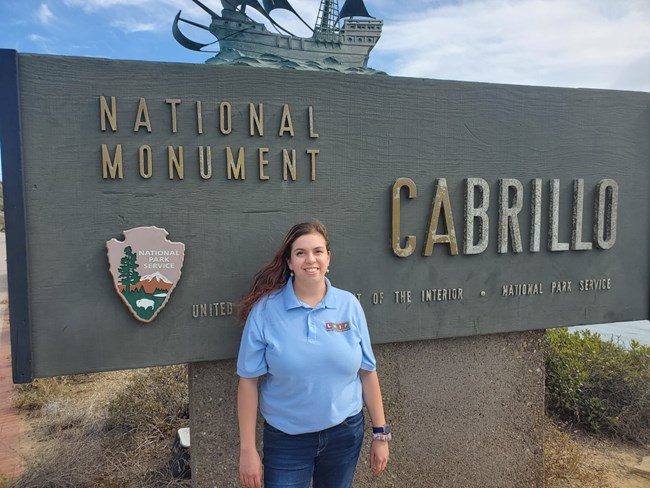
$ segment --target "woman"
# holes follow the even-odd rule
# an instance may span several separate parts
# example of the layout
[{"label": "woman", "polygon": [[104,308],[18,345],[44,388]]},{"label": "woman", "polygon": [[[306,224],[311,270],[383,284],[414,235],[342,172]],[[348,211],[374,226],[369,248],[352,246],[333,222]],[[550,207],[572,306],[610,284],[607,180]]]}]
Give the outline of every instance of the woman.
[{"label": "woman", "polygon": [[[373,438],[370,455],[370,465],[376,477],[384,471],[389,455],[390,428],[385,422],[381,393],[364,313],[357,299],[350,293],[333,287],[326,277],[331,255],[327,231],[319,221],[296,224],[291,228],[272,261],[257,274],[249,292],[240,302],[238,312],[241,320],[246,322],[238,356],[237,371],[240,378],[238,392],[238,412],[240,435],[240,480],[246,488],[262,488],[262,476],[266,488],[285,487],[308,488],[313,478],[314,488],[347,488],[351,486],[363,438],[364,423],[362,405],[365,401],[373,426]],[[265,420],[263,442],[264,467],[257,452],[255,436],[258,404],[258,379],[264,375],[259,391],[260,411]]]}]

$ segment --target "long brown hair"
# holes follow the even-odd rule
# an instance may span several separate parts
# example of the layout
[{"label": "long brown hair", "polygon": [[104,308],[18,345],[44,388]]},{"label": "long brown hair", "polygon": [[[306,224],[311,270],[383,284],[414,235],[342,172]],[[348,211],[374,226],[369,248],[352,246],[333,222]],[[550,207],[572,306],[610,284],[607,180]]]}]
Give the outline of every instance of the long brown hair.
[{"label": "long brown hair", "polygon": [[302,236],[307,234],[318,233],[324,237],[327,251],[330,251],[330,244],[327,230],[323,224],[317,220],[313,220],[295,225],[289,230],[280,247],[271,261],[260,271],[255,276],[249,292],[239,301],[237,314],[241,322],[245,322],[253,306],[263,297],[284,286],[289,279],[291,272],[288,266],[287,262],[291,255],[292,246],[295,241]]}]

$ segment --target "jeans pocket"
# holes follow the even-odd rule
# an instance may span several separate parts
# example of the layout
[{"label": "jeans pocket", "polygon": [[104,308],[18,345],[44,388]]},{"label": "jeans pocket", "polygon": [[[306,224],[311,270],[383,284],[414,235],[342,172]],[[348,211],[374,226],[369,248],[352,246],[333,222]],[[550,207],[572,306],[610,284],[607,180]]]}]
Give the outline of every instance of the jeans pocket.
[{"label": "jeans pocket", "polygon": [[276,428],[269,424],[265,421],[264,424],[264,430],[270,433],[278,434],[282,434],[287,435],[287,434],[280,430]]},{"label": "jeans pocket", "polygon": [[363,428],[364,420],[363,410],[358,413],[345,419],[342,424],[351,429],[355,429],[360,427]]}]

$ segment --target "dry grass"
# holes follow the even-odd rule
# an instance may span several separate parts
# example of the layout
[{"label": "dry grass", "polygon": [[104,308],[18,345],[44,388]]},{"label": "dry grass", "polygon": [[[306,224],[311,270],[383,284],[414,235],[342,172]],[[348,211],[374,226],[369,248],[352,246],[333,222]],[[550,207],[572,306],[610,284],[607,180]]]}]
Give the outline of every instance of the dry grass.
[{"label": "dry grass", "polygon": [[187,371],[182,366],[133,371],[43,379],[28,385],[18,387],[15,404],[29,416],[31,447],[26,456],[26,468],[21,478],[7,486],[13,488],[137,488],[188,487],[189,483],[172,480],[168,465],[174,433],[178,427],[187,425]]},{"label": "dry grass", "polygon": [[606,468],[595,460],[585,448],[575,441],[567,434],[561,431],[551,420],[547,418],[545,427],[544,438],[545,472],[545,488],[610,488],[605,479]]}]

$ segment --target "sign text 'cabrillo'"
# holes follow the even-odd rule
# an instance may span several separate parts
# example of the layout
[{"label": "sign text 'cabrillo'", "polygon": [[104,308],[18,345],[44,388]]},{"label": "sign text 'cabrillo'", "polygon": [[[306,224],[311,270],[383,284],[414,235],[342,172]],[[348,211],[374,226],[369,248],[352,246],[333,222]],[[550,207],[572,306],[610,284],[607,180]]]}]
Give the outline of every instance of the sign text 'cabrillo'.
[{"label": "sign text 'cabrillo'", "polygon": [[[596,183],[593,213],[593,234],[590,240],[583,240],[585,179],[573,179],[572,218],[570,224],[570,242],[560,242],[560,179],[548,179],[549,192],[547,234],[548,251],[589,250],[594,248],[609,249],[614,245],[617,235],[618,184],[615,180],[607,178]],[[525,231],[519,223],[519,216],[525,205],[529,206],[530,221],[528,239],[530,252],[539,252],[541,248],[542,225],[543,181],[540,177],[530,180],[528,198],[521,180],[510,178],[500,178],[497,183],[498,230],[497,253],[507,253],[510,249],[515,253],[521,253],[524,248],[521,234]],[[487,181],[481,178],[465,178],[464,183],[464,219],[463,254],[480,254],[488,248],[490,220],[488,213],[490,205],[490,187]],[[422,252],[423,256],[432,256],[434,244],[447,244],[450,255],[459,255],[458,242],[449,189],[446,177],[435,180],[434,193]],[[402,189],[406,189],[406,196],[410,199],[417,198],[417,186],[411,178],[397,178],[392,187],[391,244],[393,253],[400,257],[407,257],[414,253],[418,244],[416,235],[407,235],[404,245],[401,235],[402,199]],[[441,219],[446,231],[439,234],[438,229]]]}]

